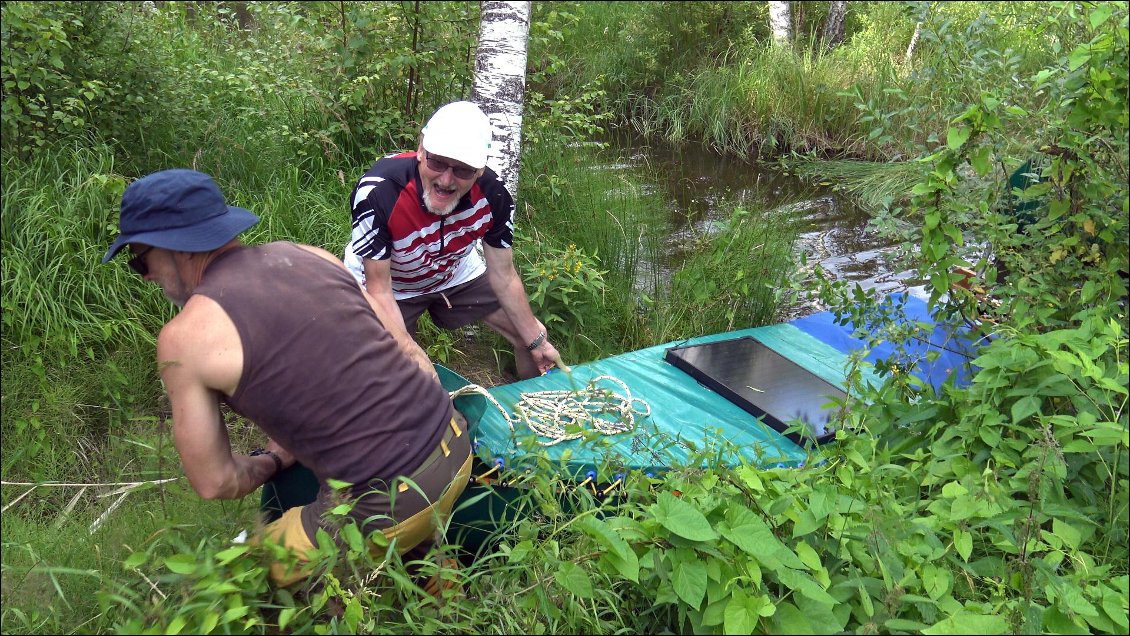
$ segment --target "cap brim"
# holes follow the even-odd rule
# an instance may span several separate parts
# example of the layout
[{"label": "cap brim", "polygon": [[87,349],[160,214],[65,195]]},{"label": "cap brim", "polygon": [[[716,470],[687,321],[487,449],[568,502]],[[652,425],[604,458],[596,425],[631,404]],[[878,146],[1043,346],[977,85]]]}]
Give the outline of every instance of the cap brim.
[{"label": "cap brim", "polygon": [[488,155],[487,151],[479,152],[468,150],[466,144],[462,144],[434,135],[430,139],[426,134],[422,144],[425,150],[429,153],[460,162],[477,170],[482,169],[487,163]]},{"label": "cap brim", "polygon": [[227,206],[228,213],[206,220],[206,222],[191,226],[119,235],[102,259],[102,263],[108,262],[124,247],[132,242],[174,251],[193,252],[207,252],[222,246],[257,223],[260,218],[248,210],[233,206]]}]

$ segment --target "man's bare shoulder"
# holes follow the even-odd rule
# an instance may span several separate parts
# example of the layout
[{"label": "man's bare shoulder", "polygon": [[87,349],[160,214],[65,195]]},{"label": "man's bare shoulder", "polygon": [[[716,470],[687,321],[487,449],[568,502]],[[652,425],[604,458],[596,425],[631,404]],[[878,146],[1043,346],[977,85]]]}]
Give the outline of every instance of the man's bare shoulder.
[{"label": "man's bare shoulder", "polygon": [[177,315],[164,325],[157,338],[157,354],[159,363],[186,358],[199,352],[215,339],[217,328],[232,324],[229,317],[214,300],[202,295],[193,295]]}]

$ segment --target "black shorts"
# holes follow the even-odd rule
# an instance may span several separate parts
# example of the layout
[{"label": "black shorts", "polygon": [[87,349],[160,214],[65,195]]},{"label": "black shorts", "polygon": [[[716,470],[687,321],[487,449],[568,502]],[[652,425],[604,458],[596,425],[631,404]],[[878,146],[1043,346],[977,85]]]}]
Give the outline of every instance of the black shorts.
[{"label": "black shorts", "polygon": [[484,273],[472,280],[440,292],[435,292],[396,301],[402,315],[407,330],[414,338],[418,319],[427,310],[436,326],[441,328],[451,330],[473,323],[489,315],[500,308],[500,304]]}]

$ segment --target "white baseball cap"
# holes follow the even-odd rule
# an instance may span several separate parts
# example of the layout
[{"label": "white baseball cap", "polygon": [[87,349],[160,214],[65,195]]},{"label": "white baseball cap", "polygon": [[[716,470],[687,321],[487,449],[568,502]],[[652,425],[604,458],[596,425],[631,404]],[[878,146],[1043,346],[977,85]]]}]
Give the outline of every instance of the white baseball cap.
[{"label": "white baseball cap", "polygon": [[477,169],[483,168],[486,164],[492,138],[493,128],[488,118],[476,104],[468,101],[458,101],[444,105],[435,112],[422,131],[423,135],[422,146],[427,152],[458,161]]}]

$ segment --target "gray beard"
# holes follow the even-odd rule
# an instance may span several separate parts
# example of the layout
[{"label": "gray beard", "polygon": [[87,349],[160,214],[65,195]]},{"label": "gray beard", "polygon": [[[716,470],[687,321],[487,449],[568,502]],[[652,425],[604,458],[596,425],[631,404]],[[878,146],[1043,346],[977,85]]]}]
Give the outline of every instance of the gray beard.
[{"label": "gray beard", "polygon": [[425,191],[424,196],[424,200],[425,206],[430,213],[440,216],[446,216],[452,213],[460,201],[457,199],[447,206],[443,208],[439,208],[433,203],[430,189]]}]

